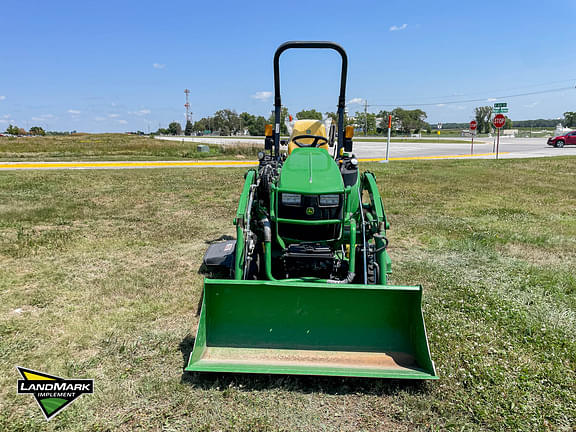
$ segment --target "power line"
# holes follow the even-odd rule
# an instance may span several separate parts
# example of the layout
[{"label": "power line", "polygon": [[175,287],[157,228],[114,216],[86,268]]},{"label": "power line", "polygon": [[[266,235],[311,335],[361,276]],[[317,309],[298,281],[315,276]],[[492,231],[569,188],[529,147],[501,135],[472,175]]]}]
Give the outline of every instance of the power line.
[{"label": "power line", "polygon": [[494,97],[470,99],[461,100],[453,101],[443,101],[423,103],[397,104],[373,104],[367,105],[373,107],[408,107],[429,106],[442,105],[455,104],[475,102],[485,102],[491,99],[507,99],[519,97],[541,94],[551,93],[574,89],[575,87],[569,86],[571,87],[565,87],[553,89],[531,92],[507,95],[503,95]]},{"label": "power line", "polygon": [[[534,88],[538,87],[549,86],[554,84],[558,84],[570,82],[576,82],[576,77],[571,79],[567,79],[547,82],[545,83],[535,84],[523,86],[511,87],[507,87],[504,89],[492,89],[491,92],[508,92],[518,90],[522,90]],[[458,97],[478,97],[486,94],[486,92],[474,92],[472,93],[464,93],[436,96],[423,97],[422,100],[427,100],[444,99]]]}]

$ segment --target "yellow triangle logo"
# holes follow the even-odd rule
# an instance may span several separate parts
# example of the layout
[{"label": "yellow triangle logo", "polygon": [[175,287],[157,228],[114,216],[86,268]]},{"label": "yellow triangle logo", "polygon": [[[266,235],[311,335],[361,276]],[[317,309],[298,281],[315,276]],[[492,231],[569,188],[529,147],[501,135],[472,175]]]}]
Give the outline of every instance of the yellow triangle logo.
[{"label": "yellow triangle logo", "polygon": [[41,375],[40,375],[26,371],[23,370],[22,373],[24,374],[24,378],[28,380],[55,380],[54,378]]}]

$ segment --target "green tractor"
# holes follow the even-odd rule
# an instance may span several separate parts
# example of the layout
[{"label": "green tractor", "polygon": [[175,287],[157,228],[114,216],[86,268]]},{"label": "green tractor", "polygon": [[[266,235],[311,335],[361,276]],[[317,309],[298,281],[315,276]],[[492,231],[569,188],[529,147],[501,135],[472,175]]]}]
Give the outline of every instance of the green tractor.
[{"label": "green tractor", "polygon": [[[434,364],[431,359],[421,307],[422,288],[418,286],[395,286],[387,284],[387,276],[391,271],[391,261],[387,251],[388,222],[373,173],[359,171],[358,162],[352,153],[352,127],[344,127],[347,54],[340,45],[330,42],[287,42],[279,47],[274,55],[275,123],[266,127],[265,151],[259,154],[259,167],[247,171],[235,220],[237,239],[211,244],[204,258],[204,265],[210,276],[205,279],[196,339],[186,371],[197,371],[429,379],[437,379]],[[294,122],[289,141],[281,142],[280,132],[281,110],[279,59],[283,52],[294,48],[325,48],[337,51],[342,59],[341,80],[336,124],[326,129],[322,122],[306,120]],[[281,144],[288,144],[287,154],[281,154]]]}]

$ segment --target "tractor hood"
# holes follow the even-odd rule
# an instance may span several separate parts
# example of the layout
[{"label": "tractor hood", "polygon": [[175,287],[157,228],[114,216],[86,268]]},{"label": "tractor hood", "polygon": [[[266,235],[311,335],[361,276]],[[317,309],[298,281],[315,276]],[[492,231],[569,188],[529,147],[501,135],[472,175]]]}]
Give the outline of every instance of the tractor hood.
[{"label": "tractor hood", "polygon": [[284,190],[305,194],[313,194],[344,193],[344,186],[341,173],[336,163],[325,149],[317,148],[297,148],[292,152],[283,165],[280,176],[278,186]]}]

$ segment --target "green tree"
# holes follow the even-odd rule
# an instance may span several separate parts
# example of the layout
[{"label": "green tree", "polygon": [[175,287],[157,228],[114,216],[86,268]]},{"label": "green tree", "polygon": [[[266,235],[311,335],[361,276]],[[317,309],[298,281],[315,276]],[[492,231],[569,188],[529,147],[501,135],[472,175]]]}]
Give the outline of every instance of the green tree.
[{"label": "green tree", "polygon": [[168,126],[168,130],[169,134],[174,135],[181,135],[182,133],[182,128],[179,122],[171,122]]},{"label": "green tree", "polygon": [[576,127],[576,112],[565,112],[564,115],[564,127],[569,127],[567,128]]},{"label": "green tree", "polygon": [[388,116],[392,114],[392,112],[384,111],[386,110],[381,110],[380,112],[376,114],[377,120],[377,133],[387,133],[388,125]]},{"label": "green tree", "polygon": [[335,112],[325,112],[324,114],[326,118],[331,118],[333,123],[333,124],[337,124],[338,118],[337,113]]},{"label": "green tree", "polygon": [[30,128],[30,134],[40,136],[45,136],[46,134],[43,128],[38,126],[35,126]]},{"label": "green tree", "polygon": [[242,127],[243,128],[247,129],[249,134],[255,136],[260,136],[264,135],[265,131],[266,119],[262,116],[255,116],[250,114],[246,112],[244,112],[239,115]]},{"label": "green tree", "polygon": [[253,135],[251,131],[252,130],[254,129],[254,125],[256,121],[256,116],[252,115],[247,112],[242,112],[239,116],[241,129],[245,130],[247,129],[250,135]]},{"label": "green tree", "polygon": [[307,110],[303,110],[297,113],[295,117],[299,120],[307,119],[305,120],[322,120],[322,113],[317,111],[314,109],[311,109]]},{"label": "green tree", "polygon": [[6,130],[6,133],[9,134],[14,135],[18,135],[19,133],[19,129],[17,126],[10,124],[9,125]]},{"label": "green tree", "polygon": [[376,114],[372,113],[356,112],[355,119],[355,123],[356,127],[361,129],[364,134],[376,134]]},{"label": "green tree", "polygon": [[213,130],[216,130],[220,132],[220,135],[230,135],[237,134],[240,130],[241,123],[240,118],[236,112],[236,111],[228,109],[224,109],[216,112],[212,120]]},{"label": "green tree", "polygon": [[[331,118],[334,125],[337,125],[338,117],[337,113],[335,112],[325,112],[325,118]],[[344,126],[352,125],[354,122],[351,120],[345,115],[344,124]]]},{"label": "green tree", "polygon": [[[285,135],[288,134],[288,131],[285,123],[288,116],[288,108],[286,107],[282,107],[281,110],[281,117],[280,121],[281,133]],[[275,116],[273,112],[268,120],[269,123],[274,124],[275,120]]]},{"label": "green tree", "polygon": [[192,135],[193,131],[193,125],[191,121],[189,120],[187,120],[184,133],[187,137],[188,136]]},{"label": "green tree", "polygon": [[428,125],[425,121],[427,115],[424,111],[419,109],[411,110],[406,110],[398,107],[391,112],[393,119],[393,125],[402,132],[408,134],[412,132],[419,133],[421,129],[425,129]]},{"label": "green tree", "polygon": [[489,133],[491,130],[491,119],[493,112],[493,106],[483,106],[481,107],[475,107],[475,119],[477,123],[477,129],[479,133]]},{"label": "green tree", "polygon": [[503,128],[506,129],[511,129],[513,127],[513,123],[511,119],[510,118],[506,116],[506,119],[505,124]]},{"label": "green tree", "polygon": [[263,116],[258,116],[248,130],[250,134],[250,135],[257,136],[263,136],[265,132],[266,120]]},{"label": "green tree", "polygon": [[193,130],[197,132],[202,132],[202,133],[208,130],[211,132],[212,131],[210,126],[211,124],[211,120],[206,118],[201,118],[201,119],[195,122],[193,126]]}]

